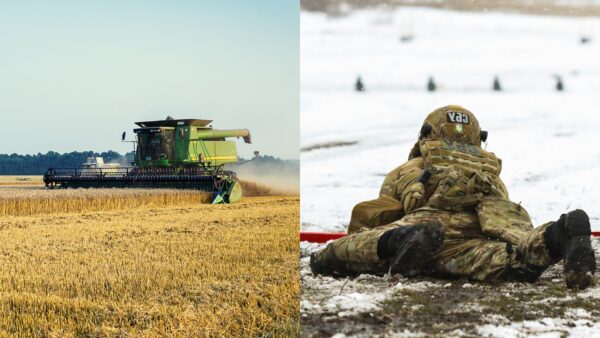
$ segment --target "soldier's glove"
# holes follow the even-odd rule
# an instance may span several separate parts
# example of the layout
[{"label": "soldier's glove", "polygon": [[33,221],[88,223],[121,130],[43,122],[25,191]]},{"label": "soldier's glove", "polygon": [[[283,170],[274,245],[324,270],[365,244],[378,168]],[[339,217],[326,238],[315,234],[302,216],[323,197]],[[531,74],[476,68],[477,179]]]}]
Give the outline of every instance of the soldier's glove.
[{"label": "soldier's glove", "polygon": [[412,184],[402,191],[401,200],[403,204],[404,212],[405,214],[415,209],[419,208],[423,206],[425,202],[425,189],[423,183],[417,182]]}]

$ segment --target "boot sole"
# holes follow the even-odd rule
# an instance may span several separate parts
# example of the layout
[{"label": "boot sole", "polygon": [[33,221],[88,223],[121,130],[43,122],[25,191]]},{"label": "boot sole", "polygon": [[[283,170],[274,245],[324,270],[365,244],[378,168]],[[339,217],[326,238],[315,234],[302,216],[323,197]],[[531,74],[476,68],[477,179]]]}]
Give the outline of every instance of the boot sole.
[{"label": "boot sole", "polygon": [[400,274],[406,277],[411,277],[421,273],[423,262],[430,256],[441,248],[444,238],[444,233],[440,224],[424,224],[420,230],[408,235],[410,236],[402,246],[397,251],[390,265],[388,273],[392,275],[395,274]]},{"label": "boot sole", "polygon": [[576,210],[567,214],[565,228],[569,238],[566,244],[566,248],[564,262],[564,274],[567,287],[571,289],[585,289],[591,285],[596,268],[596,262],[595,253],[592,247],[590,237],[591,233],[591,229],[588,216],[583,210]]}]

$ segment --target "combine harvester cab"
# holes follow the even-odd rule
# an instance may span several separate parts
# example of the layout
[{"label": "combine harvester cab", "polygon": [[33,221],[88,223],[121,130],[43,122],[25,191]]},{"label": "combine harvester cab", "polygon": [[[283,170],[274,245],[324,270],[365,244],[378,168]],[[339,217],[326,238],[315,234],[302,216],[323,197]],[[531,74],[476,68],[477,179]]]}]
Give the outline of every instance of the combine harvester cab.
[{"label": "combine harvester cab", "polygon": [[110,164],[105,164],[96,158],[94,166],[89,164],[90,160],[80,168],[49,168],[43,177],[47,188],[162,188],[193,189],[211,192],[213,203],[234,203],[242,197],[242,191],[235,172],[223,170],[226,163],[238,163],[236,142],[226,139],[242,137],[246,143],[251,143],[250,134],[247,129],[229,130],[217,130],[210,127],[211,120],[185,119],[168,119],[157,121],[135,122],[140,127],[133,130],[136,135],[135,159],[132,167],[121,167]]}]

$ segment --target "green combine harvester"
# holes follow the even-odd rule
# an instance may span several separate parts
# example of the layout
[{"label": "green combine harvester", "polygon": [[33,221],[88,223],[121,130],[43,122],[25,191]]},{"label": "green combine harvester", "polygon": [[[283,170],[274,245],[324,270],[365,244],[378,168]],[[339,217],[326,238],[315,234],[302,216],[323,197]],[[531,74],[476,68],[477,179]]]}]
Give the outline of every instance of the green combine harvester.
[{"label": "green combine harvester", "polygon": [[[49,168],[43,177],[47,188],[159,188],[196,189],[213,193],[212,203],[234,203],[242,197],[242,190],[235,172],[224,170],[224,164],[238,162],[236,143],[226,139],[242,137],[246,143],[251,143],[250,133],[247,129],[229,130],[212,129],[211,120],[187,119],[173,119],[169,117],[165,120],[136,122],[139,128],[133,130],[136,135],[135,148],[135,159],[131,167],[121,167],[109,166],[73,168]],[[125,131],[121,139],[125,141]]]}]

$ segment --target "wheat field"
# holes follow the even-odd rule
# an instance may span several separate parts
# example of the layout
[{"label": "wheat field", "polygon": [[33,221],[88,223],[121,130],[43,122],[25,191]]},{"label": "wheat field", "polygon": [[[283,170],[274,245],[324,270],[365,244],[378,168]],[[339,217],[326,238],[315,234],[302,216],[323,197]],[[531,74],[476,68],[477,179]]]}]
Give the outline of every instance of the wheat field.
[{"label": "wheat field", "polygon": [[[145,336],[206,337],[295,336],[299,335],[299,252],[298,245],[299,197],[250,197],[232,205],[214,205],[198,203],[196,198],[164,201],[165,195],[177,195],[170,191],[154,193],[141,190],[142,196],[135,192],[92,190],[63,191],[62,202],[53,202],[42,192],[23,187],[22,191],[0,192],[2,208],[0,220],[0,336],[70,337],[81,336]],[[5,201],[19,198],[18,193],[25,197],[18,216]],[[63,209],[69,212],[44,212],[66,202],[76,206]],[[72,198],[71,193],[86,195]],[[99,193],[92,197],[87,196],[88,192]],[[164,202],[149,203],[154,198]],[[102,198],[112,202],[99,203]],[[136,204],[135,200],[147,201]]]},{"label": "wheat field", "polygon": [[209,202],[211,196],[209,192],[190,190],[160,189],[57,189],[53,190],[47,189],[43,186],[42,176],[0,176],[0,216],[23,216],[39,214],[52,214],[66,212],[75,212],[120,210],[141,207],[156,207]]},{"label": "wheat field", "polygon": [[52,190],[37,186],[0,186],[0,216],[23,216],[39,214],[52,214],[66,212],[104,211],[113,210],[118,210],[141,207],[156,207],[209,202],[211,196],[209,192],[190,190],[160,189],[60,189]]},{"label": "wheat field", "polygon": [[0,186],[20,186],[39,185],[43,185],[43,176],[36,175],[24,176],[26,175],[20,176],[0,175]]}]

